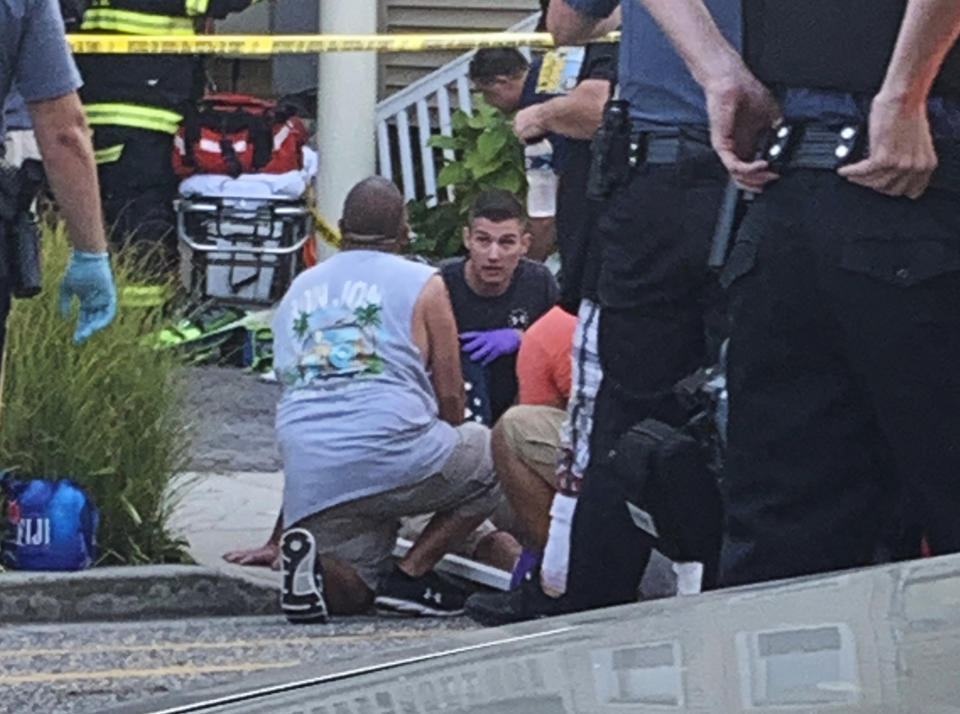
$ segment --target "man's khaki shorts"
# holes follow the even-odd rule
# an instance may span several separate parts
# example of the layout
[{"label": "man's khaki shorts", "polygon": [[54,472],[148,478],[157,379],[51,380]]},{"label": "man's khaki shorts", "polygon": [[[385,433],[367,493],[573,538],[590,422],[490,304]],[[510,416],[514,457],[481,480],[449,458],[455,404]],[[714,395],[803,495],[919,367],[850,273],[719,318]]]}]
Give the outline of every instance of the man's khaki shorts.
[{"label": "man's khaki shorts", "polygon": [[395,545],[401,518],[430,512],[453,513],[463,517],[487,516],[495,509],[502,496],[492,463],[489,428],[476,423],[465,423],[457,428],[460,439],[441,471],[415,484],[341,504],[308,517],[294,525],[310,531],[316,538],[318,553],[330,555],[351,565],[366,585],[373,591],[380,578],[389,572],[392,566],[391,556]]},{"label": "man's khaki shorts", "polygon": [[563,410],[549,406],[535,405],[519,405],[510,408],[501,418],[501,427],[509,449],[527,466],[533,470],[552,487],[558,490],[557,460],[561,437],[561,428],[567,413]]}]

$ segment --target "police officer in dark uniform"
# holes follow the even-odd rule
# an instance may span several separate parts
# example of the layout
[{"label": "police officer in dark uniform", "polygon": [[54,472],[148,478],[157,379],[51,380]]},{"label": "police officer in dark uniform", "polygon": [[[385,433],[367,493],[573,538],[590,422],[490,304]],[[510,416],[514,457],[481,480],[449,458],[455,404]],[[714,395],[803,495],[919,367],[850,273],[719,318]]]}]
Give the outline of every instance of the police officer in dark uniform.
[{"label": "police officer in dark uniform", "polygon": [[[730,585],[870,564],[891,495],[908,494],[906,520],[919,522],[934,554],[960,550],[960,370],[960,47],[960,4],[953,0],[744,0],[745,65],[712,24],[702,0],[641,0],[660,21],[707,92],[715,147],[739,184],[762,192],[749,205],[722,275],[729,289],[732,326],[728,381],[730,397],[729,450],[723,488],[727,521],[722,560],[721,582]],[[782,113],[783,123],[769,132],[770,120]]]},{"label": "police officer in dark uniform", "polygon": [[[466,614],[484,624],[500,624],[546,615],[635,602],[640,581],[659,531],[650,525],[642,529],[631,515],[612,455],[632,426],[650,418],[678,426],[686,419],[674,396],[674,385],[692,372],[715,361],[723,321],[716,319],[720,302],[714,276],[706,269],[710,242],[726,182],[725,170],[710,146],[704,95],[663,33],[635,0],[621,4],[614,0],[554,0],[549,7],[548,24],[557,42],[566,43],[591,38],[619,6],[623,10],[619,68],[621,102],[610,105],[604,128],[617,135],[607,148],[595,150],[595,159],[608,168],[610,195],[598,211],[593,237],[603,245],[599,286],[598,356],[604,372],[594,411],[589,464],[571,523],[569,566],[565,595],[550,598],[534,577],[506,596],[476,594],[467,601]],[[739,42],[741,22],[739,0],[709,0],[729,41]],[[715,571],[715,552],[702,556],[712,561],[706,569]]]}]

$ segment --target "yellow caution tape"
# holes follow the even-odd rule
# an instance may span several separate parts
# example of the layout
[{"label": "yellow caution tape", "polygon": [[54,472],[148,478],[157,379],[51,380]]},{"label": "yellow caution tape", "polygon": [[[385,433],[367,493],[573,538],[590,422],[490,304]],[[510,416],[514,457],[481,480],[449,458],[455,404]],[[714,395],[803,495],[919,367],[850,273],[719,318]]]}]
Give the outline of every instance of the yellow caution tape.
[{"label": "yellow caution tape", "polygon": [[326,220],[314,206],[311,210],[314,220],[316,234],[332,246],[339,246],[341,240],[341,236],[337,227]]},{"label": "yellow caution tape", "polygon": [[[548,33],[483,32],[479,33],[436,34],[348,35],[200,35],[187,37],[176,35],[154,35],[150,36],[77,34],[67,35],[74,53],[119,54],[230,54],[251,55],[306,54],[365,51],[388,52],[408,52],[450,50],[468,50],[489,47],[554,47],[552,36]],[[613,43],[619,40],[619,33],[612,33],[602,40]]]}]

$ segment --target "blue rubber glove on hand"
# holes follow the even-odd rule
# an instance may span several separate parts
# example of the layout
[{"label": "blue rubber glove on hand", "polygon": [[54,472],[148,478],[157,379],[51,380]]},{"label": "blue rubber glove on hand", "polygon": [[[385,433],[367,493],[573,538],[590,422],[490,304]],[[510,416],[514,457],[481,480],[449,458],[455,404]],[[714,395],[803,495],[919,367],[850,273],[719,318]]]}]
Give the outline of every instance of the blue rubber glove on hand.
[{"label": "blue rubber glove on hand", "polygon": [[108,253],[93,253],[74,250],[60,286],[59,305],[61,316],[68,315],[74,295],[79,299],[80,306],[76,329],[73,338],[74,343],[81,343],[96,331],[105,327],[112,321],[116,313],[117,297]]},{"label": "blue rubber glove on hand", "polygon": [[469,354],[471,361],[480,362],[485,366],[502,356],[516,352],[520,346],[521,338],[519,332],[513,328],[504,328],[485,331],[469,331],[460,334],[460,339],[464,342],[463,349]]}]

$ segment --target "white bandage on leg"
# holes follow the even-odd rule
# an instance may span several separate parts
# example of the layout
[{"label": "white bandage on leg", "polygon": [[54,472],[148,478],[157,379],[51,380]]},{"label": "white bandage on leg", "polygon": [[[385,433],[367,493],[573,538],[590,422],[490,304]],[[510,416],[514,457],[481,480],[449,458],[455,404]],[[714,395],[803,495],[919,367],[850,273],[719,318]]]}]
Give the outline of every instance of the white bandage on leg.
[{"label": "white bandage on leg", "polygon": [[550,513],[551,519],[547,541],[541,565],[541,586],[545,593],[552,597],[558,597],[566,593],[570,548],[571,526],[577,499],[557,492],[553,500]]}]

